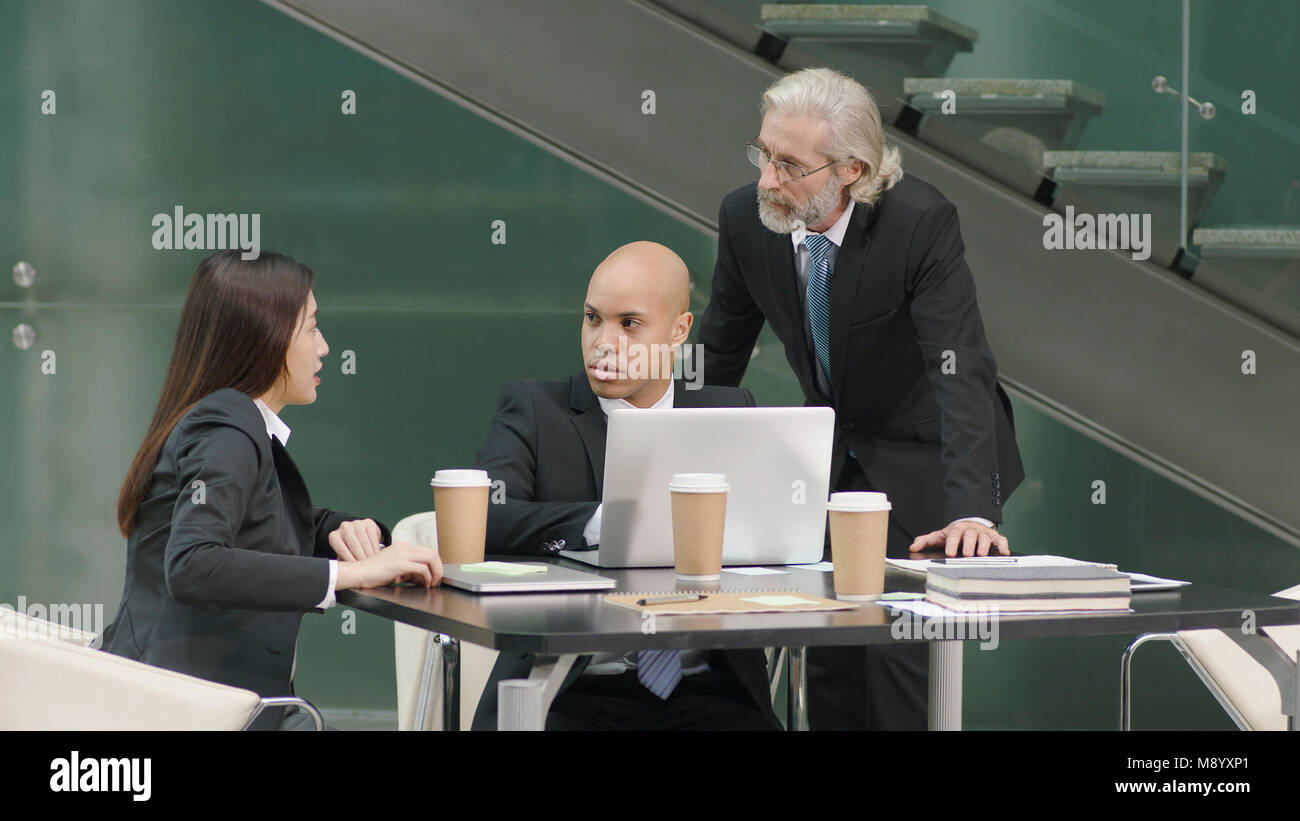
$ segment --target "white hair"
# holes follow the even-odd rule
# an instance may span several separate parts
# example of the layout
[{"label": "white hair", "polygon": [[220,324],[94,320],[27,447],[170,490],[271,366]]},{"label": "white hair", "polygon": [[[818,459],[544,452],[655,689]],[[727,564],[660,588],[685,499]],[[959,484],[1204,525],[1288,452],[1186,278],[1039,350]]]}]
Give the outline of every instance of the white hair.
[{"label": "white hair", "polygon": [[849,195],[858,203],[871,203],[903,177],[899,148],[894,145],[885,146],[884,133],[878,108],[870,92],[863,86],[846,75],[828,68],[811,68],[789,74],[767,87],[762,98],[762,115],[774,110],[786,115],[825,121],[829,127],[821,152],[834,160],[859,159],[865,164],[862,176],[849,186]]}]

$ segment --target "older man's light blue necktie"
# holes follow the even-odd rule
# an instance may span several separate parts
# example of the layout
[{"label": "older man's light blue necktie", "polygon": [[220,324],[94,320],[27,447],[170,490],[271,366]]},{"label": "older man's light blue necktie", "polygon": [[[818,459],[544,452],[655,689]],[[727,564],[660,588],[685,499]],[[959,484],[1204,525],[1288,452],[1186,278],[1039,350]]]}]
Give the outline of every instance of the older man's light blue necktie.
[{"label": "older man's light blue necktie", "polygon": [[809,253],[809,265],[806,304],[816,357],[826,377],[826,382],[830,384],[829,351],[829,313],[832,271],[829,256],[833,243],[823,235],[810,233],[805,236],[803,242]]}]

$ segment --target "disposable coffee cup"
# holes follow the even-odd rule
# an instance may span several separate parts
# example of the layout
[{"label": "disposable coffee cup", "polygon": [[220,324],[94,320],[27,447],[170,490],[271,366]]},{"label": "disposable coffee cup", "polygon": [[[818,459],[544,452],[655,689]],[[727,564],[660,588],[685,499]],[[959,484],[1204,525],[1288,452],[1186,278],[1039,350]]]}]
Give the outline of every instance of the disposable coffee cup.
[{"label": "disposable coffee cup", "polygon": [[458,564],[483,562],[485,552],[487,514],[491,481],[486,471],[467,469],[437,470],[432,480],[438,548],[441,560],[448,564]]},{"label": "disposable coffee cup", "polygon": [[679,580],[690,582],[707,582],[720,580],[727,494],[730,486],[723,474],[703,473],[683,473],[674,475],[668,487],[671,498],[675,569]]},{"label": "disposable coffee cup", "polygon": [[883,592],[889,511],[893,508],[885,493],[873,492],[840,492],[832,494],[827,506],[831,539],[834,585],[837,600],[868,601],[877,599]]}]

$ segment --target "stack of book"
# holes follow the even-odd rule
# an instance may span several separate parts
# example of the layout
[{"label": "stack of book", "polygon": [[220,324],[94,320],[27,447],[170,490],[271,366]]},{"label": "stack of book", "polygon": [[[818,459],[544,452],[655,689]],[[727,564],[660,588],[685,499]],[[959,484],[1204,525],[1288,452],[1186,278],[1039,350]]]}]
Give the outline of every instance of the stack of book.
[{"label": "stack of book", "polygon": [[929,569],[926,576],[926,599],[950,610],[967,611],[996,609],[1002,612],[1051,611],[1109,611],[1130,609],[1130,578],[1112,567],[1100,565],[1020,566],[1012,564],[936,565]]}]

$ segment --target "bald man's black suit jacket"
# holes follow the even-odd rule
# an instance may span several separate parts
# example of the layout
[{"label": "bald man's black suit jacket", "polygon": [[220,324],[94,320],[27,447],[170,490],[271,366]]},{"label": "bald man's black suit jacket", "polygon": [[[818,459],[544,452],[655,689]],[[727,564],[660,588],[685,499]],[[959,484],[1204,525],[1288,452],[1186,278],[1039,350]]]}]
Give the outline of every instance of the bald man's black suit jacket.
[{"label": "bald man's black suit jacket", "polygon": [[780,339],[808,404],[834,407],[837,420],[831,487],[835,488],[851,448],[873,488],[890,495],[894,516],[911,538],[942,527],[959,518],[980,516],[999,524],[1003,504],[1024,477],[1009,399],[997,380],[996,363],[985,337],[971,272],[965,262],[956,208],[934,187],[909,175],[883,194],[873,207],[856,203],[833,268],[829,322],[831,397],[820,392],[814,376],[815,358],[804,328],[805,297],[799,285],[791,236],[766,230],[758,216],[755,183],[726,196],[720,208],[718,250],[710,301],[700,320],[699,342],[704,346],[703,377],[709,384],[739,385],[765,319]]},{"label": "bald man's black suit jacket", "polygon": [[[505,481],[506,503],[488,505],[487,553],[549,555],[564,549],[584,549],[583,531],[602,498],[607,419],[583,371],[565,380],[516,379],[503,388],[487,443],[477,456],[475,467],[486,470],[492,479]],[[739,684],[777,730],[780,726],[771,710],[763,651],[749,650],[711,651],[708,666]],[[532,666],[531,654],[501,652],[473,719],[473,729],[496,730],[497,683],[504,679],[527,678]],[[674,407],[754,407],[755,401],[747,389],[708,386],[689,391],[682,380],[674,381]],[[582,656],[567,677],[561,692],[583,672],[591,656]]]},{"label": "bald man's black suit jacket", "polygon": [[[264,697],[292,695],[291,673],[301,614],[315,611],[328,590],[329,560],[336,557],[327,538],[341,523],[358,517],[312,505],[304,481],[283,446],[268,436],[265,421],[251,397],[230,387],[204,397],[176,424],[164,443],[128,544],[124,593],[114,622],[104,631],[103,648],[108,652],[212,681],[252,690]],[[254,729],[274,729],[284,710],[266,710]],[[383,543],[389,544],[390,534],[381,523]]]}]

